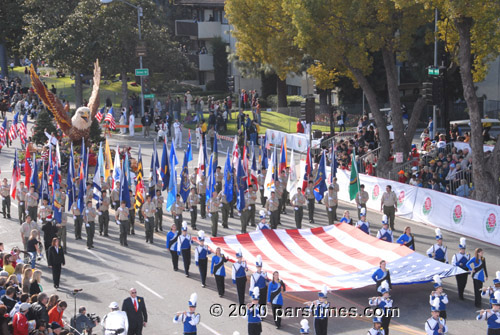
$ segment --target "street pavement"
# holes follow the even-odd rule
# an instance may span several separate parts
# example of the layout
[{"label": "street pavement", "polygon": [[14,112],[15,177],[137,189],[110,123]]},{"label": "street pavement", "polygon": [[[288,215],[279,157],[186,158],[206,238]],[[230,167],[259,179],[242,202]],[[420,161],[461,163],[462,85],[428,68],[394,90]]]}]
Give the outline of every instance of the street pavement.
[{"label": "street pavement", "polygon": [[[53,288],[50,270],[44,259],[36,266],[43,271],[42,287],[49,294],[55,293],[69,304],[64,316],[68,320],[73,314],[75,299],[72,293],[74,289],[83,289],[76,297],[76,308],[86,306],[88,312],[103,316],[109,311],[107,307],[111,301],[116,301],[121,305],[131,287],[135,287],[146,303],[149,319],[143,334],[182,334],[182,325],[171,323],[175,313],[187,310],[189,297],[194,291],[199,295],[197,312],[201,314],[201,323],[198,328],[198,334],[231,334],[235,331],[247,334],[247,321],[242,317],[230,317],[231,304],[237,303],[236,287],[231,282],[230,263],[226,267],[226,294],[223,299],[218,297],[214,278],[208,275],[207,288],[202,288],[197,267],[192,259],[190,279],[185,277],[181,258],[178,272],[173,271],[169,253],[165,246],[165,236],[173,221],[170,214],[164,214],[164,232],[155,233],[154,244],[145,244],[144,227],[136,222],[136,235],[129,236],[128,248],[119,245],[119,231],[111,209],[110,238],[95,236],[95,249],[87,250],[85,240],[75,241],[72,220],[68,223],[68,252],[59,290]],[[400,308],[400,317],[392,320],[390,330],[391,334],[424,334],[424,322],[430,317],[429,294],[433,290],[432,283],[393,286],[392,294],[394,305]],[[464,301],[458,300],[455,278],[444,279],[444,288],[449,297],[448,312],[449,334],[486,334],[486,323],[477,321],[473,299],[472,282],[469,276]],[[368,298],[375,295],[375,286],[359,289],[329,293],[329,302],[336,307],[357,307],[359,311],[368,306]],[[397,217],[395,238],[399,237],[405,225],[411,226],[416,239],[416,251],[423,254],[435,240],[433,227]],[[126,145],[132,147],[132,156],[137,157],[137,146],[141,143],[146,179],[149,174],[149,164],[153,146],[152,138],[145,139],[140,132],[134,138],[114,134],[109,143],[113,147]],[[354,318],[331,318],[328,334],[365,334],[372,325],[371,318],[358,317]],[[21,244],[17,216],[17,208],[13,205],[11,211],[12,219],[0,219],[0,241],[5,243],[6,250]],[[486,285],[491,285],[496,270],[500,270],[499,248],[468,237],[467,248],[471,254],[476,247],[484,248],[490,277]],[[263,334],[298,334],[302,317],[283,318],[282,329],[276,330],[269,315],[263,323]],[[304,302],[317,299],[317,292],[295,292],[284,294],[285,307],[305,307]],[[0,156],[1,177],[10,178],[14,151],[12,147],[2,149]],[[459,234],[442,230],[450,259],[458,250]],[[304,222],[303,229],[327,225],[327,217],[324,206],[316,205],[315,225]],[[219,226],[219,235],[230,235],[240,233],[240,220],[236,217],[230,221],[228,230]],[[368,217],[373,235],[380,227],[381,212],[368,210]],[[288,215],[282,215],[282,229],[295,228],[292,208],[288,208]],[[346,210],[350,210],[356,218],[356,207],[349,203],[339,202],[338,217]],[[210,221],[199,217],[197,226],[210,236]],[[227,147],[233,144],[223,141],[223,147],[219,147],[219,165],[223,166]],[[210,316],[210,307],[214,304],[220,304],[224,310],[221,317]],[[190,170],[195,167],[197,160],[197,151],[195,147],[194,159],[190,164]],[[177,151],[178,158],[181,162],[183,153]],[[16,139],[14,147],[20,148],[20,142]],[[190,235],[196,236],[198,232],[189,230]],[[486,299],[482,302],[484,308],[488,307]],[[309,317],[309,325],[313,326],[313,319]],[[101,333],[99,325],[95,333]],[[258,201],[257,212],[261,209]],[[247,294],[246,302],[250,302]]]}]

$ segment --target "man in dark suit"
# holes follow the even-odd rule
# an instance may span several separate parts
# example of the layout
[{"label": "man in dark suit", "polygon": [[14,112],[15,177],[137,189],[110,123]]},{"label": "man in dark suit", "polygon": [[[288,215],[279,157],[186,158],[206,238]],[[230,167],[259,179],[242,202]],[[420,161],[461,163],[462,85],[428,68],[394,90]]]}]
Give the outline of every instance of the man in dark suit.
[{"label": "man in dark suit", "polygon": [[142,335],[142,328],[146,326],[148,316],[147,311],[145,304],[144,298],[137,296],[137,292],[135,288],[131,288],[129,292],[130,296],[123,301],[122,307],[122,311],[126,312],[129,324],[128,335]]}]

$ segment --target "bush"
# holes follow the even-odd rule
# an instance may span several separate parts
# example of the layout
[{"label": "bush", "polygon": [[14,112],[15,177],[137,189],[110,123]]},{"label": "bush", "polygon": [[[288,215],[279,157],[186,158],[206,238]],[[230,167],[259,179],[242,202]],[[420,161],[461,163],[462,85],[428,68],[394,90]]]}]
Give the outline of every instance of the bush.
[{"label": "bush", "polygon": [[[301,96],[295,95],[293,96],[287,96],[287,102],[289,107],[300,107],[301,103],[305,101],[305,98]],[[277,107],[278,101],[277,95],[269,95],[267,99],[266,100],[267,106],[269,106],[273,108]],[[261,108],[262,106],[262,102],[264,101],[261,101]]]}]

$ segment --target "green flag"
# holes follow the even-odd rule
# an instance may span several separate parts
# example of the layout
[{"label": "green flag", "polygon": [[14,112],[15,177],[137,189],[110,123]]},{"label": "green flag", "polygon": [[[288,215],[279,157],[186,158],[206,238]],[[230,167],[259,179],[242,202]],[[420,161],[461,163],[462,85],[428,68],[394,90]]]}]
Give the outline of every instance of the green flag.
[{"label": "green flag", "polygon": [[350,200],[352,201],[356,196],[359,191],[360,187],[360,183],[359,181],[358,174],[355,157],[355,153],[353,151],[352,157],[351,168],[350,181],[349,190]]}]

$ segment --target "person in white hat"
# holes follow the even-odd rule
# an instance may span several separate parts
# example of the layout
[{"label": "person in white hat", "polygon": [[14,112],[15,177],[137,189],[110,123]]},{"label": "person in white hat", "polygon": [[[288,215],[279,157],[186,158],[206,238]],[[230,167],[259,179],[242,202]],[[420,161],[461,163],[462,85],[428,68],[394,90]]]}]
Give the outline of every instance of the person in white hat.
[{"label": "person in white hat", "polygon": [[427,335],[441,334],[445,334],[449,331],[446,324],[446,320],[440,317],[439,308],[440,302],[436,299],[431,306],[431,317],[426,321],[425,326],[425,330]]},{"label": "person in white hat", "polygon": [[484,309],[480,310],[476,318],[478,320],[483,320],[487,321],[488,329],[487,335],[496,335],[500,334],[500,291],[496,291],[493,298],[491,300],[492,305],[491,309],[485,310]]},{"label": "person in white hat", "polygon": [[207,246],[204,244],[205,238],[204,230],[203,232],[202,230],[198,232],[198,239],[199,245],[195,249],[195,263],[199,268],[202,286],[203,288],[206,287],[207,266],[208,262],[208,255],[211,254]]},{"label": "person in white hat", "polygon": [[327,335],[328,324],[328,320],[330,313],[330,305],[327,300],[327,296],[328,290],[325,284],[322,289],[318,294],[318,300],[310,302],[306,302],[303,304],[310,304],[310,309],[314,316],[314,328],[317,335]]},{"label": "person in white hat", "polygon": [[309,334],[309,329],[310,329],[308,320],[306,319],[302,319],[300,322],[300,334]]},{"label": "person in white hat", "polygon": [[435,228],[435,233],[436,243],[432,245],[431,246],[426,252],[429,257],[441,262],[449,264],[448,263],[447,247],[443,245],[443,237],[440,229],[438,227],[436,230]]},{"label": "person in white hat", "polygon": [[28,334],[29,330],[29,323],[27,319],[26,315],[29,310],[31,306],[31,304],[27,303],[22,303],[19,307],[19,311],[15,314],[12,321],[12,325],[14,332],[14,334]]},{"label": "person in white hat", "polygon": [[243,261],[242,252],[240,248],[236,254],[237,261],[233,263],[232,270],[232,278],[233,284],[236,284],[238,296],[238,300],[240,305],[244,305],[245,297],[245,289],[247,280],[246,273],[248,270],[247,266],[246,261]]},{"label": "person in white hat", "polygon": [[189,307],[189,311],[177,312],[173,320],[174,323],[183,323],[183,334],[197,334],[197,325],[200,321],[200,314],[195,312],[197,305],[197,293],[192,293],[188,303]]},{"label": "person in white hat", "polygon": [[388,332],[386,332],[382,325],[382,319],[379,317],[374,317],[373,320],[373,329],[372,327],[369,331],[368,329],[367,335],[388,335]]},{"label": "person in white hat", "polygon": [[389,223],[387,215],[384,214],[382,218],[382,228],[378,231],[377,236],[377,238],[383,240],[387,242],[392,243],[394,239],[392,230],[389,227]]},{"label": "person in white hat", "polygon": [[256,227],[256,231],[268,229],[270,229],[266,219],[266,214],[265,210],[260,210],[259,214],[260,218],[260,222],[258,223]]},{"label": "person in white hat", "polygon": [[187,233],[187,222],[183,220],[182,225],[182,229],[181,227],[182,232],[178,239],[177,246],[177,251],[178,255],[182,254],[184,266],[185,273],[186,277],[189,277],[189,269],[191,262],[191,244],[192,242],[191,235]]},{"label": "person in white hat", "polygon": [[254,287],[251,293],[252,302],[247,305],[247,311],[246,315],[248,319],[248,335],[259,335],[262,333],[261,314],[261,306],[259,303],[260,292],[258,287]]},{"label": "person in white hat", "polygon": [[360,229],[367,234],[370,235],[370,224],[366,219],[366,209],[364,208],[362,208],[360,212],[361,219],[357,222],[355,227]]},{"label": "person in white hat", "polygon": [[105,335],[113,335],[128,334],[128,320],[127,316],[125,312],[119,310],[119,306],[117,302],[113,302],[108,306],[112,311],[104,316],[101,322],[101,326],[103,327]]},{"label": "person in white hat", "polygon": [[442,281],[439,276],[440,275],[435,275],[433,276],[434,286],[434,291],[431,292],[429,300],[430,305],[433,305],[434,301],[438,300],[440,304],[439,305],[440,317],[444,319],[447,319],[446,309],[446,305],[447,305],[449,301],[446,293],[443,292]]},{"label": "person in white hat", "polygon": [[385,335],[389,335],[389,327],[391,319],[390,311],[387,310],[393,308],[393,301],[390,297],[390,288],[388,282],[384,280],[380,286],[380,293],[383,295],[380,297],[374,297],[369,299],[369,305],[376,308],[384,311],[384,316],[379,320],[385,332]]},{"label": "person in white hat", "polygon": [[460,300],[464,300],[464,290],[467,284],[468,272],[467,263],[470,259],[470,254],[466,253],[466,238],[462,237],[459,244],[459,252],[454,254],[452,258],[452,265],[459,267],[467,272],[462,274],[456,275],[457,286],[458,290],[458,295]]},{"label": "person in white hat", "polygon": [[496,276],[494,280],[493,278],[493,286],[490,286],[482,289],[481,297],[485,297],[489,296],[490,302],[490,306],[492,303],[492,299],[494,299],[494,295],[496,292],[500,292],[500,271],[496,271]]},{"label": "person in white hat", "polygon": [[266,305],[267,291],[267,286],[269,279],[267,276],[267,272],[262,271],[263,263],[261,255],[257,255],[256,266],[257,271],[252,274],[250,278],[250,288],[249,286],[250,296],[253,291],[254,287],[259,287],[259,305]]}]

